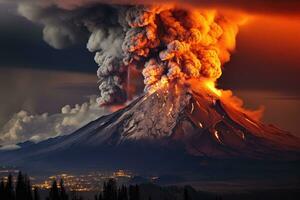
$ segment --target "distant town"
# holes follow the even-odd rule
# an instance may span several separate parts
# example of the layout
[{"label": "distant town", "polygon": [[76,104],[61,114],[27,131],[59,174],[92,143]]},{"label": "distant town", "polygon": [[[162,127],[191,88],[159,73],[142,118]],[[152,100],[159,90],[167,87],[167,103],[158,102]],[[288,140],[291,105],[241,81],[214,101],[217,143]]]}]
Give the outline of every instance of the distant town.
[{"label": "distant town", "polygon": [[[47,190],[51,188],[53,180],[59,180],[63,179],[65,185],[69,190],[79,192],[84,192],[97,191],[101,190],[103,186],[102,183],[110,179],[115,179],[120,184],[125,184],[129,182],[133,177],[138,175],[133,173],[128,170],[121,169],[111,172],[103,172],[97,171],[79,174],[64,173],[56,174],[46,177],[34,176],[30,176],[30,181],[32,182],[32,186]],[[20,170],[3,166],[0,169],[0,177],[3,177],[5,182],[8,174],[12,174],[15,178]],[[149,177],[149,180],[154,180],[159,177]]]},{"label": "distant town", "polygon": [[39,182],[35,183],[34,179],[32,180],[34,188],[35,187],[37,187],[43,189],[50,189],[52,185],[53,180],[58,180],[63,179],[66,187],[73,191],[84,192],[93,191],[97,191],[101,190],[102,186],[102,183],[107,180],[112,178],[113,179],[118,180],[119,183],[124,183],[128,182],[133,175],[131,172],[124,170],[117,170],[117,171],[110,173],[92,172],[85,174],[78,174],[78,175],[63,173],[50,176],[45,180],[43,182]]}]

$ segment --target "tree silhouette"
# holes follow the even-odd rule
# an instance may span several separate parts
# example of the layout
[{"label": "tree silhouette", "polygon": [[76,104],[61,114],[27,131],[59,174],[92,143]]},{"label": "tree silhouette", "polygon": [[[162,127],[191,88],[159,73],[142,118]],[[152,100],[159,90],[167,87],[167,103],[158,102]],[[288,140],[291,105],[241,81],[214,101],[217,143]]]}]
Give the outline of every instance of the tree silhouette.
[{"label": "tree silhouette", "polygon": [[101,192],[100,193],[98,199],[99,200],[103,200],[103,196]]},{"label": "tree silhouette", "polygon": [[25,196],[26,198],[26,189],[24,177],[21,171],[20,170],[17,177],[16,188],[16,200],[23,200],[24,198]]},{"label": "tree silhouette", "polygon": [[4,199],[11,200],[15,200],[15,194],[13,184],[12,176],[13,175],[9,174],[7,182],[5,185],[4,190]]},{"label": "tree silhouette", "polygon": [[65,189],[64,184],[64,182],[62,178],[60,181],[60,199],[63,200],[68,200],[68,196]]},{"label": "tree silhouette", "polygon": [[36,187],[34,187],[34,200],[40,200],[39,191],[38,193],[38,188]]},{"label": "tree silhouette", "polygon": [[2,177],[0,184],[0,199],[4,199],[4,188],[5,190],[4,186],[5,187],[4,184],[3,178]]},{"label": "tree silhouette", "polygon": [[110,180],[106,183],[104,183],[103,190],[103,200],[117,200],[117,185],[115,180],[113,179],[108,179]]},{"label": "tree silhouette", "polygon": [[32,193],[32,189],[30,181],[30,178],[26,175],[25,174],[24,178],[26,194],[25,199],[28,200],[33,200]]},{"label": "tree silhouette", "polygon": [[128,198],[127,187],[123,185],[122,185],[120,189],[119,187],[118,194],[118,200],[128,200]]},{"label": "tree silhouette", "polygon": [[188,192],[188,189],[186,185],[184,188],[184,200],[190,200]]},{"label": "tree silhouette", "polygon": [[132,186],[134,185],[130,185],[129,188],[129,200],[139,200],[140,198],[139,190],[139,186],[138,185]]},{"label": "tree silhouette", "polygon": [[19,171],[17,178],[15,193],[16,200],[33,200],[32,194],[32,190],[29,177],[27,175],[23,175],[21,171]]},{"label": "tree silhouette", "polygon": [[52,184],[52,187],[50,188],[49,195],[49,200],[60,200],[59,191],[58,189],[56,180],[54,180]]},{"label": "tree silhouette", "polygon": [[4,196],[5,188],[4,181],[2,177],[0,184],[0,199],[4,199],[5,195]]},{"label": "tree silhouette", "polygon": [[80,195],[79,197],[75,191],[72,191],[71,194],[71,200],[83,200],[83,199]]}]

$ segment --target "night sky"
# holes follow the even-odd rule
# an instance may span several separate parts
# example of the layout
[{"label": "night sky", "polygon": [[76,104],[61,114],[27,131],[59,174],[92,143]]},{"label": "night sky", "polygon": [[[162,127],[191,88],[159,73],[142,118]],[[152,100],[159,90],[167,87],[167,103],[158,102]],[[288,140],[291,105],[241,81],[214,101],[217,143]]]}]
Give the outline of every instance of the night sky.
[{"label": "night sky", "polygon": [[[81,103],[87,100],[89,95],[94,95],[98,93],[96,71],[98,67],[94,62],[92,53],[88,52],[84,43],[61,50],[54,49],[44,42],[42,36],[42,27],[27,20],[17,15],[12,6],[5,5],[0,3],[0,91],[1,95],[0,104],[0,127],[4,125],[11,117],[15,113],[22,109],[34,114],[46,112],[53,113],[60,112],[60,108],[67,104]],[[300,136],[299,126],[300,100],[300,81],[299,77],[300,69],[299,48],[300,50],[300,17],[294,9],[288,10],[283,6],[281,10],[275,6],[271,11],[255,7],[238,7],[231,7],[239,11],[244,9],[250,17],[246,24],[240,27],[237,39],[237,47],[229,62],[225,64],[222,77],[218,83],[219,88],[232,89],[236,95],[244,100],[246,107],[256,108],[261,105],[265,106],[265,114],[263,120],[268,123],[272,123],[282,128]]]}]

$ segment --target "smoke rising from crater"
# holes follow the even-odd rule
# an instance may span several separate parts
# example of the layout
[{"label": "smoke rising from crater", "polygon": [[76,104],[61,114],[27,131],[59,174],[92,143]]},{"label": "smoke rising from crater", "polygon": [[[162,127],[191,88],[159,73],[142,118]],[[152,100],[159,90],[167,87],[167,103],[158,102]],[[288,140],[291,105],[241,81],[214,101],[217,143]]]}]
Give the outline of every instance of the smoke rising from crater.
[{"label": "smoke rising from crater", "polygon": [[98,65],[97,75],[99,79],[99,86],[100,94],[98,100],[99,104],[107,104],[122,103],[126,101],[127,78],[128,68],[136,68],[144,77],[145,90],[150,91],[159,86],[161,82],[184,81],[191,78],[201,79],[205,78],[215,81],[220,77],[222,72],[221,65],[229,60],[230,52],[235,46],[235,37],[237,33],[237,23],[229,20],[224,16],[215,11],[209,10],[202,11],[198,10],[188,10],[169,5],[108,5],[101,4],[90,1],[76,1],[71,4],[67,1],[32,1],[28,0],[18,2],[18,12],[26,18],[43,26],[43,38],[51,46],[58,49],[85,42],[88,50],[95,53],[95,61]]}]

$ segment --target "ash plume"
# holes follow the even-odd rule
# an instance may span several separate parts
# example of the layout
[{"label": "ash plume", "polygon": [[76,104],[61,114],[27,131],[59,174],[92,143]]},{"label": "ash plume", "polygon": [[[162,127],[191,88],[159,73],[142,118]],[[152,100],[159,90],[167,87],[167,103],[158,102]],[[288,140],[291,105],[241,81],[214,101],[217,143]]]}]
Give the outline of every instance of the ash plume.
[{"label": "ash plume", "polygon": [[71,3],[67,1],[32,1],[28,0],[18,2],[18,13],[30,20],[43,25],[43,38],[51,46],[58,49],[85,42],[88,50],[95,53],[95,61],[99,67],[97,72],[100,94],[98,100],[100,105],[124,103],[127,99],[126,92],[128,85],[127,74],[130,68],[135,68],[144,76],[145,92],[155,91],[162,83],[181,82],[191,79],[208,79],[214,82],[221,76],[222,71],[221,67],[223,63],[229,60],[230,52],[235,46],[235,38],[238,29],[236,23],[217,12],[212,10],[191,10],[169,5],[114,5],[101,4],[97,1],[78,1]]}]

